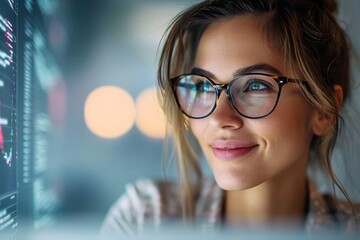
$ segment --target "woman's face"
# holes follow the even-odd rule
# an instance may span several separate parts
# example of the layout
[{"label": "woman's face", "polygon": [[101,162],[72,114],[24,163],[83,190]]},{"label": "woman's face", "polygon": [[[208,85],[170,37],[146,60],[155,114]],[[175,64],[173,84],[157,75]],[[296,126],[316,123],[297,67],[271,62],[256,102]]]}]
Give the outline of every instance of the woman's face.
[{"label": "woman's face", "polygon": [[[231,108],[225,92],[221,94],[216,110],[210,116],[203,119],[192,119],[190,123],[192,131],[199,142],[212,170],[218,185],[226,190],[244,190],[269,181],[285,181],[290,178],[305,178],[306,167],[310,143],[314,133],[315,122],[318,117],[317,113],[307,102],[301,93],[297,84],[289,83],[283,87],[277,107],[269,116],[259,119],[250,119],[242,117]],[[266,73],[290,77],[286,69],[286,63],[282,55],[275,49],[270,48],[265,34],[262,30],[261,25],[253,16],[238,16],[233,18],[218,21],[210,25],[203,34],[199,43],[193,67],[210,76],[217,83],[227,83],[236,77],[235,73],[250,67],[254,73]]]}]

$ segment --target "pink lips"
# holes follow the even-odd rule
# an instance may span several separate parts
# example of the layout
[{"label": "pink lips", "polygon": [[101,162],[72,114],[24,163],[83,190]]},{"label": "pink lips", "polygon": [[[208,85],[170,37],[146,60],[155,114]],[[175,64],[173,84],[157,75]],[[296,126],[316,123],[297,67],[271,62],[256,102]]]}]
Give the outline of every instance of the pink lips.
[{"label": "pink lips", "polygon": [[257,147],[258,147],[258,145],[253,143],[237,141],[235,140],[215,140],[211,145],[212,150],[215,157],[221,160],[234,160],[239,158],[249,153]]}]

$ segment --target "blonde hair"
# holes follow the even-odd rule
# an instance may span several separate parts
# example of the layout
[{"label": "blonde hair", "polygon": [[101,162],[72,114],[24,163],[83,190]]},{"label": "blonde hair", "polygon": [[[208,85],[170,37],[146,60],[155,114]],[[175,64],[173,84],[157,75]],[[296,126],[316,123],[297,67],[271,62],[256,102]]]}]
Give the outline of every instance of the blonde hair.
[{"label": "blonde hair", "polygon": [[189,72],[192,66],[197,45],[202,34],[209,25],[217,20],[239,15],[250,14],[257,16],[262,22],[270,43],[274,49],[279,49],[287,61],[287,67],[298,78],[307,80],[308,86],[302,86],[302,91],[310,103],[333,120],[328,134],[314,137],[311,146],[312,153],[320,160],[324,168],[332,180],[333,186],[337,185],[351,205],[349,197],[332,169],[330,159],[342,122],[333,87],[335,85],[340,85],[343,90],[345,100],[349,94],[349,44],[345,34],[336,21],[332,13],[337,9],[336,1],[316,0],[301,1],[265,0],[209,0],[200,3],[188,9],[175,18],[168,29],[160,58],[158,72],[158,81],[161,91],[162,106],[167,116],[173,139],[176,148],[183,207],[183,214],[186,219],[194,218],[195,210],[193,198],[195,191],[193,182],[198,183],[202,176],[199,164],[199,154],[198,147],[193,139],[188,120],[177,107],[169,81],[174,76]]}]

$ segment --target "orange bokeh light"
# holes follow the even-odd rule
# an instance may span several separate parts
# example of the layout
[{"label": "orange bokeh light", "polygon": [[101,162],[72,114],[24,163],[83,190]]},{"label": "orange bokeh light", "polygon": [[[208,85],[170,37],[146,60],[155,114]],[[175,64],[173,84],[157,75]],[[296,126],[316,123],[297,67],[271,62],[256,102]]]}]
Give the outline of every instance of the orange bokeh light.
[{"label": "orange bokeh light", "polygon": [[131,96],[124,90],[115,86],[102,86],[92,91],[88,96],[85,102],[84,111],[84,117],[86,125],[94,134],[103,138],[116,138],[121,136],[128,132],[132,127],[134,123],[136,114],[135,105]]},{"label": "orange bokeh light", "polygon": [[144,134],[152,138],[164,138],[165,134],[166,119],[162,110],[158,102],[157,96],[157,92],[156,88],[151,88],[142,92],[138,97],[136,101],[137,116],[136,117],[136,124],[139,130]]}]

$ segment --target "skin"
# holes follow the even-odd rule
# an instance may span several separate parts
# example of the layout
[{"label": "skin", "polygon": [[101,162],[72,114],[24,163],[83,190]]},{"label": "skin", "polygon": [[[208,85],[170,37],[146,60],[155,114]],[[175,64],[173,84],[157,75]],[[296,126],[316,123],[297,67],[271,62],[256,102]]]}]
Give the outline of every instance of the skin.
[{"label": "skin", "polygon": [[[190,126],[202,149],[205,156],[208,161],[218,185],[226,191],[225,214],[225,220],[231,225],[236,225],[240,222],[249,225],[267,224],[271,221],[289,219],[293,220],[293,224],[300,224],[305,214],[306,188],[306,169],[311,140],[314,135],[320,135],[325,133],[328,119],[309,104],[301,93],[297,84],[289,83],[284,86],[277,106],[273,113],[262,119],[249,119],[241,116],[233,110],[228,102],[227,95],[222,93],[216,110],[207,118],[190,120]],[[258,64],[270,66],[274,69],[258,69],[251,72],[266,73],[291,77],[290,73],[286,71],[286,62],[280,53],[270,48],[260,22],[254,16],[244,15],[216,21],[206,29],[201,38],[197,49],[193,68],[199,69],[218,83],[226,83],[237,77],[233,74],[241,70]],[[235,157],[224,160],[218,157],[214,150],[214,145],[220,142],[222,147],[234,142],[251,146]],[[222,155],[232,156],[225,153],[223,148]]]}]

